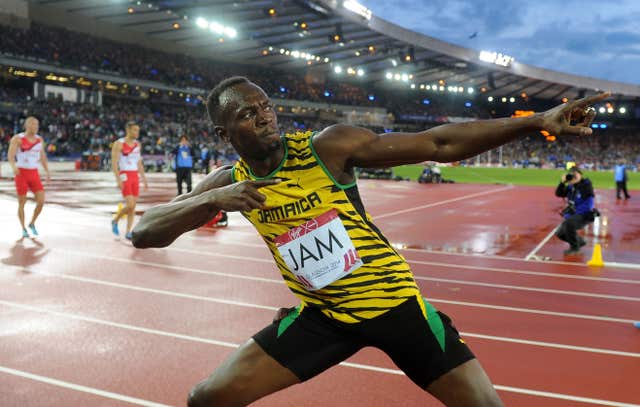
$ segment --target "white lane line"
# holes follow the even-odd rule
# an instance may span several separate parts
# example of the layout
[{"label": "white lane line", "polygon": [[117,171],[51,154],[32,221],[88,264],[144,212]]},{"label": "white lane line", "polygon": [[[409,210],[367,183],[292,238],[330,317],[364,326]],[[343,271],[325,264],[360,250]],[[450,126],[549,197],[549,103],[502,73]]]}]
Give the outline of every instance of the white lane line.
[{"label": "white lane line", "polygon": [[[116,284],[94,279],[79,278],[72,276],[68,276],[43,272],[33,271],[33,273],[88,283],[97,284],[132,290],[136,291],[151,292],[151,293],[212,302],[236,306],[240,306],[249,308],[264,309],[274,311],[279,308],[256,304],[218,299],[219,298],[192,295],[163,290],[157,290],[126,284]],[[626,352],[607,349],[560,344],[551,342],[535,341],[531,341],[507,337],[494,336],[465,332],[460,332],[460,335],[496,341],[516,343],[528,345],[561,349],[566,349],[592,353],[596,353],[619,356],[634,357],[640,358],[640,353]],[[17,304],[7,301],[0,301],[0,303],[6,304]],[[42,312],[50,312],[44,309],[41,309]],[[62,316],[65,313],[57,313]]]},{"label": "white lane line", "polygon": [[[429,297],[429,302],[464,306],[491,309],[534,314],[556,316],[581,319],[609,322],[628,324],[637,321],[634,319],[628,319],[595,315],[570,313],[527,308],[514,307],[479,303],[441,299]],[[245,276],[244,278],[250,280],[266,282],[277,284],[284,284],[283,280],[279,279],[271,279]],[[191,271],[191,269],[183,267],[177,266],[162,265],[163,268],[170,268],[182,271]],[[28,269],[24,267],[12,265],[4,265],[4,267],[10,267],[22,271]],[[28,271],[42,274],[43,273],[32,269]],[[213,272],[209,272],[195,271],[208,274]],[[61,278],[74,279],[71,277],[61,277]],[[126,260],[118,259],[116,260],[126,262]],[[56,273],[51,275],[59,276]],[[227,274],[225,273],[215,273],[218,274]]]},{"label": "white lane line", "polygon": [[141,327],[133,325],[114,322],[106,320],[79,315],[65,312],[50,310],[46,308],[34,306],[18,303],[11,301],[0,300],[0,305],[29,311],[49,314],[64,318],[97,324],[112,327],[133,331],[185,340],[190,341],[204,343],[219,346],[234,348],[239,345],[229,342],[204,338],[200,337],[181,334],[165,331]]},{"label": "white lane line", "polygon": [[556,231],[559,229],[560,225],[558,225],[532,250],[527,256],[525,256],[524,260],[530,260],[547,242],[551,237],[555,235]]},{"label": "white lane line", "polygon": [[[404,248],[400,245],[394,244],[397,249],[403,251],[427,253],[451,256],[462,256],[510,261],[527,262],[523,258],[497,255],[489,255],[478,253],[456,253],[440,250],[409,248]],[[235,245],[243,247],[266,248],[265,243],[249,243],[241,241],[225,239],[212,242],[209,237],[197,234],[197,230],[183,234],[179,239],[183,239],[202,242],[208,242],[214,245]],[[96,225],[94,221],[85,222],[77,222],[69,220],[61,221],[57,221],[53,219],[46,219],[47,223],[52,223],[78,226],[91,228],[95,231]],[[640,264],[632,263],[608,262],[605,265],[607,269],[615,267],[625,269],[640,269]],[[587,264],[563,261],[545,260],[543,264],[553,264],[583,268],[587,268]],[[224,230],[225,235],[230,235],[238,234],[252,237],[256,237],[257,233],[226,229]],[[164,250],[176,250],[190,252],[186,249],[177,248],[174,246],[164,248]],[[76,235],[57,231],[53,234],[68,236],[78,236]],[[94,241],[101,241],[113,243],[114,239],[90,239]],[[14,219],[14,217],[0,214],[0,218]],[[206,254],[199,251],[190,251],[202,255]],[[67,216],[69,212],[64,212]]]},{"label": "white lane line", "polygon": [[[479,253],[462,253],[440,250],[411,248],[404,248],[402,244],[392,244],[399,250],[427,253],[439,255],[458,256],[475,257],[485,259],[491,259],[509,261],[517,261],[521,263],[526,263],[529,262],[521,257],[516,257],[497,255],[490,255]],[[552,264],[582,268],[588,268],[588,266],[584,263],[553,260],[545,260],[540,263],[543,264]],[[605,265],[605,271],[615,267],[625,268],[640,269],[640,264],[636,263],[627,263],[607,262]],[[622,272],[627,270],[616,270]]]},{"label": "white lane line", "polygon": [[218,303],[236,306],[269,310],[274,311],[280,309],[276,307],[266,306],[238,301],[228,300],[212,297],[181,293],[173,291],[155,289],[127,284],[118,283],[102,280],[71,275],[52,273],[35,270],[25,267],[6,265],[2,267],[7,267],[16,268],[22,271],[26,271],[30,273],[74,281],[113,287],[136,291],[151,293],[189,299]]},{"label": "white lane line", "polygon": [[497,390],[537,396],[579,402],[604,406],[619,407],[639,407],[640,405],[631,403],[619,402],[607,400],[590,398],[550,392],[526,389],[509,386],[497,385],[493,385]]},{"label": "white lane line", "polygon": [[448,300],[429,297],[428,301],[432,303],[438,303],[474,307],[500,310],[535,314],[555,316],[599,321],[620,323],[627,324],[631,324],[635,322],[635,319],[627,319],[594,315],[569,313],[543,310],[539,309],[524,308],[505,306],[459,301]]},{"label": "white lane line", "polygon": [[[64,317],[136,331],[172,337],[189,341],[205,343],[224,347],[235,348],[239,346],[238,344],[179,334],[163,331],[155,330],[124,324],[117,323],[55,311],[51,311],[38,307],[29,306],[5,301],[0,301],[1,304],[38,312],[48,313]],[[637,405],[606,400],[596,399],[551,392],[541,391],[502,385],[493,385],[497,390],[524,394],[536,396],[566,400],[617,407],[639,407]],[[385,368],[363,364],[348,362],[340,362],[341,366],[389,374],[400,375],[405,375],[401,370]],[[159,404],[140,404],[147,406],[163,406]],[[12,371],[29,374],[25,372],[16,371],[12,369]],[[72,388],[68,386],[61,386]]]},{"label": "white lane line", "polygon": [[[429,265],[452,268],[465,269],[469,269],[475,271],[491,271],[503,273],[507,273],[558,278],[585,280],[626,284],[640,284],[640,280],[619,279],[577,275],[568,275],[556,273],[541,272],[492,267],[468,265],[462,265],[438,262],[406,259],[410,265],[416,264]],[[415,270],[413,275],[416,275]]]},{"label": "white lane line", "polygon": [[[572,291],[549,289],[511,285],[478,282],[462,280],[437,278],[418,276],[414,274],[414,279],[419,280],[430,281],[477,286],[524,291],[542,292],[546,293],[598,298],[613,300],[630,301],[636,301],[640,302],[640,297],[631,297],[576,291]],[[271,279],[227,273],[215,272],[211,272],[194,268],[189,268],[177,266],[168,266],[162,263],[155,263],[143,261],[126,259],[86,252],[79,252],[70,250],[53,248],[52,250],[71,255],[88,257],[127,263],[132,263],[160,268],[167,268],[204,274],[220,275],[224,277],[250,280],[274,283],[282,280]],[[273,264],[272,260],[251,257],[219,254],[213,254],[217,257],[255,261],[265,263]]]},{"label": "white lane line", "polygon": [[504,187],[495,189],[462,196],[442,201],[440,201],[415,207],[387,213],[377,216],[372,215],[374,220],[378,221],[377,220],[397,215],[419,210],[442,205],[467,199],[480,196],[492,194],[514,188],[511,186]]},{"label": "white lane line", "polygon": [[535,346],[548,347],[559,349],[564,349],[584,352],[604,354],[618,356],[640,358],[640,353],[632,352],[619,351],[607,349],[587,347],[554,343],[539,341],[525,340],[521,339],[504,337],[464,332],[460,331],[460,335],[464,337],[471,337],[481,339],[529,345]]},{"label": "white lane line", "polygon": [[[539,272],[482,266],[466,265],[462,265],[429,261],[406,259],[409,264],[416,264],[433,265],[454,268],[462,268],[481,271],[491,271],[520,274],[546,276],[560,278],[589,280],[607,282],[613,282],[627,284],[640,284],[640,280],[634,280],[586,276]],[[229,258],[236,260],[247,260],[271,264],[275,264],[271,259],[233,255],[182,248],[174,246],[170,246],[162,249],[147,249],[150,250],[159,250],[172,251],[195,254],[201,256]],[[233,245],[266,249],[265,244],[258,244],[240,243],[232,241],[219,241],[214,244]],[[607,263],[607,266],[613,266],[625,268],[640,268],[640,264],[624,263]],[[114,239],[100,239],[83,237],[84,240],[88,240],[96,242],[115,243]],[[192,236],[188,233],[180,237],[190,240],[205,241],[205,237]],[[78,234],[55,231],[55,235],[72,237],[77,238]],[[586,266],[579,264],[564,262],[544,262],[556,264]],[[85,227],[89,227],[89,225],[67,222],[59,222],[57,223],[73,224]],[[517,260],[520,262],[526,262],[522,258],[516,258],[501,257],[499,258]],[[428,251],[426,252],[433,253],[455,255],[454,253]],[[400,249],[403,250],[411,250],[415,251],[418,249]],[[475,256],[478,257],[490,257],[488,256]]]},{"label": "white lane line", "polygon": [[640,269],[640,264],[632,263],[611,262],[606,262],[604,267],[616,267],[621,268],[632,269],[636,270]]},{"label": "white lane line", "polygon": [[124,395],[94,388],[77,384],[56,379],[23,371],[2,366],[0,366],[0,372],[11,375],[25,378],[44,383],[77,391],[99,396],[132,404],[149,407],[170,407],[170,406]]},{"label": "white lane line", "polygon": [[572,291],[549,289],[511,285],[478,282],[450,279],[423,277],[415,276],[415,279],[420,280],[441,282],[455,284],[469,285],[485,287],[506,289],[522,291],[542,292],[543,293],[567,295],[596,298],[621,301],[631,301],[640,302],[640,297],[636,297],[620,296],[576,291]]},{"label": "white lane line", "polygon": [[[621,296],[575,291],[558,290],[510,285],[478,282],[452,279],[435,278],[413,275],[416,280],[430,281],[495,288],[523,291],[541,292],[551,294],[567,295],[625,301],[633,301],[640,302],[640,297],[635,297]],[[214,275],[231,278],[265,282],[270,283],[280,283],[282,280],[218,272],[207,271],[194,268],[168,265],[161,263],[157,263],[119,258],[110,256],[99,255],[92,253],[53,248],[52,250],[61,252],[70,255],[94,258],[126,263],[135,263],[135,264],[202,274]],[[217,254],[214,256],[231,258],[235,259],[257,261],[272,264],[271,260],[257,258]]]}]

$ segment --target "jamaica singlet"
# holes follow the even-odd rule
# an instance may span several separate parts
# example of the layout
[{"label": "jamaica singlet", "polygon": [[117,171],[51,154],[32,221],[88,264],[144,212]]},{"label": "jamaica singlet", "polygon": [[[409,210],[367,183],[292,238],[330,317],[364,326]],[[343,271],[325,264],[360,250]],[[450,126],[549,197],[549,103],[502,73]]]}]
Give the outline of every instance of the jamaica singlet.
[{"label": "jamaica singlet", "polygon": [[313,132],[286,134],[282,139],[285,152],[279,167],[265,177],[256,177],[243,159],[232,168],[233,182],[261,179],[282,179],[281,183],[259,189],[267,197],[264,208],[242,213],[254,226],[267,244],[287,285],[302,302],[302,307],[311,306],[318,308],[328,317],[347,323],[354,323],[378,316],[412,297],[421,298],[409,266],[403,257],[395,251],[387,240],[372,222],[361,201],[356,183],[345,185],[339,184],[328,171],[314,150],[312,143]]}]

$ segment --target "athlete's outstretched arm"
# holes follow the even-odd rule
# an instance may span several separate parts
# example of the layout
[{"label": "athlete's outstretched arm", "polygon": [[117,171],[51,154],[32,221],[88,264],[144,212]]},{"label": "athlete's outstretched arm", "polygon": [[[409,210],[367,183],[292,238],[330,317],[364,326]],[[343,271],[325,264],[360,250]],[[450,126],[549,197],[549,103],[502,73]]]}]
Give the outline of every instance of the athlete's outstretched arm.
[{"label": "athlete's outstretched arm", "polygon": [[266,197],[259,192],[259,188],[275,184],[281,181],[275,180],[244,181],[232,184],[231,167],[227,166],[211,173],[193,189],[190,193],[179,196],[169,203],[156,206],[146,211],[140,221],[133,230],[132,244],[137,248],[160,247],[167,246],[183,233],[197,228],[208,222],[219,210],[234,211],[247,211],[263,207]]},{"label": "athlete's outstretched arm", "polygon": [[595,110],[587,108],[592,104],[609,97],[608,93],[598,95],[563,104],[545,112],[522,118],[508,118],[442,125],[419,133],[388,133],[379,135],[365,129],[350,126],[340,125],[329,127],[314,139],[314,144],[323,159],[334,161],[333,156],[340,164],[341,158],[345,165],[342,169],[354,166],[363,167],[382,167],[426,161],[451,162],[468,158],[506,143],[528,131],[546,130],[553,135],[571,134],[576,135],[587,135],[591,133],[590,124],[595,115]]}]

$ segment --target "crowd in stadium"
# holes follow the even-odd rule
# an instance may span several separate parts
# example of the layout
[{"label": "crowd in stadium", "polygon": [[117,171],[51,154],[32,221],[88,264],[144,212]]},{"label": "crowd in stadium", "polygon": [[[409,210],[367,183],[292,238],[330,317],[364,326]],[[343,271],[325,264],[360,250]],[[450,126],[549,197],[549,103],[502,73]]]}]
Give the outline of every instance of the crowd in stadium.
[{"label": "crowd in stadium", "polygon": [[338,82],[329,82],[322,86],[306,82],[304,77],[285,71],[277,71],[261,66],[215,62],[207,59],[178,54],[167,55],[163,52],[134,45],[123,47],[121,43],[77,33],[56,27],[44,26],[34,22],[29,29],[2,26],[4,34],[0,38],[0,51],[8,55],[29,58],[66,67],[115,75],[120,77],[150,80],[183,88],[190,87],[205,89],[210,89],[221,80],[240,72],[252,78],[270,95],[305,100],[324,102],[328,100],[324,93],[327,87],[332,90],[329,100],[333,103],[365,105],[380,105],[380,100],[369,101],[367,92],[361,87]]},{"label": "crowd in stadium", "polygon": [[[134,45],[123,47],[121,43],[94,37],[55,27],[45,26],[34,22],[28,30],[11,27],[1,27],[8,34],[0,37],[0,52],[9,56],[32,59],[40,62],[87,71],[109,74],[119,77],[149,80],[183,88],[210,89],[223,79],[240,73],[250,78],[264,89],[271,97],[337,104],[364,106],[384,106],[398,118],[404,115],[421,115],[427,108],[432,117],[452,116],[463,116],[488,119],[488,113],[464,106],[464,101],[438,105],[430,104],[426,106],[423,97],[410,96],[405,92],[379,92],[369,86],[336,80],[330,76],[322,77],[319,82],[304,75],[283,70],[276,70],[256,65],[242,65],[183,55],[175,55]],[[128,87],[131,96],[137,96],[135,87]],[[75,44],[71,48],[66,44]],[[155,95],[146,95],[152,99]]]},{"label": "crowd in stadium", "polygon": [[[231,163],[236,157],[232,149],[212,133],[203,106],[157,104],[151,105],[138,101],[105,97],[103,106],[99,107],[91,104],[75,104],[54,99],[44,100],[35,99],[5,87],[0,94],[5,105],[9,100],[13,102],[14,113],[5,111],[0,116],[0,125],[3,135],[3,145],[7,143],[10,136],[21,129],[22,121],[27,113],[36,115],[42,122],[40,131],[48,145],[48,154],[52,157],[69,157],[88,152],[107,154],[113,141],[123,135],[124,124],[129,120],[134,120],[141,124],[141,136],[145,155],[163,157],[165,166],[170,162],[166,158],[177,143],[180,135],[187,134],[198,153],[209,152],[214,163]],[[576,161],[588,168],[611,168],[618,158],[625,158],[630,165],[640,165],[640,145],[633,140],[639,136],[631,132],[607,130],[585,138],[563,137],[554,142],[549,142],[541,135],[534,135],[511,142],[503,147],[501,164],[510,166],[539,167],[562,167],[566,161]],[[289,132],[296,130],[321,129],[332,123],[315,119],[297,119],[287,116],[280,116],[279,120],[282,131]],[[499,157],[497,151],[492,154],[491,164],[498,165]],[[469,160],[468,164],[473,164],[475,160]]]},{"label": "crowd in stadium", "polygon": [[[307,81],[304,76],[289,72],[274,72],[253,66],[237,65],[180,55],[167,58],[165,53],[136,46],[121,47],[119,43],[33,23],[29,29],[3,27],[7,35],[0,36],[0,53],[89,71],[113,74],[126,78],[153,80],[178,86],[208,89],[227,76],[243,74],[254,80],[274,98],[327,102],[326,89],[331,88],[330,102],[342,104],[384,106],[393,114],[396,130],[423,128],[448,121],[447,116],[463,116],[481,119],[492,117],[488,110],[443,97],[439,100],[413,96],[409,93],[377,92],[376,98],[369,98],[373,91],[355,84],[331,82],[320,85]],[[48,154],[53,157],[67,157],[85,153],[98,153],[107,156],[113,141],[122,136],[125,121],[134,120],[141,124],[141,139],[147,156],[166,157],[158,161],[165,170],[171,161],[166,159],[182,134],[186,134],[197,151],[204,156],[208,151],[213,163],[233,161],[236,157],[231,148],[218,140],[212,132],[201,103],[186,103],[182,98],[173,100],[105,92],[102,106],[69,103],[56,99],[34,99],[29,86],[16,86],[4,80],[1,91],[0,122],[4,146],[12,134],[20,131],[24,117],[29,113],[40,118],[42,134],[48,144]],[[543,167],[561,167],[565,161],[576,161],[587,167],[610,168],[618,158],[625,158],[630,165],[640,164],[640,146],[632,141],[639,135],[630,132],[607,130],[588,138],[561,138],[555,142],[547,142],[541,135],[522,138],[503,147],[501,164],[497,153],[492,156],[492,164]],[[281,115],[279,119],[283,132],[298,129],[320,129],[333,122],[314,117],[298,118]],[[375,132],[383,132],[383,128],[374,128]],[[5,149],[0,156],[7,155]]]},{"label": "crowd in stadium", "polygon": [[[522,138],[505,145],[502,152],[502,165],[518,167],[564,168],[566,162],[576,162],[582,167],[588,169],[611,169],[619,159],[623,159],[632,167],[640,166],[640,146],[636,141],[639,135],[635,132],[619,130],[609,130],[605,132],[598,132],[591,136],[579,138],[575,137],[561,137],[552,142],[547,141],[542,135],[534,135]],[[493,165],[498,164],[499,152],[494,150],[491,161]]]}]

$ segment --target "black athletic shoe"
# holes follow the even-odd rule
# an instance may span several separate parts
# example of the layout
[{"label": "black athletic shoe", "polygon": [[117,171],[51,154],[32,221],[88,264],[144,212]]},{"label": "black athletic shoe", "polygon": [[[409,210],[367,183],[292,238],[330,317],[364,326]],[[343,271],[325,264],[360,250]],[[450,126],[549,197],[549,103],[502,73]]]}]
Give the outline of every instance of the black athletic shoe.
[{"label": "black athletic shoe", "polygon": [[578,248],[570,248],[564,251],[564,255],[568,256],[572,255],[576,255],[580,253],[580,249]]},{"label": "black athletic shoe", "polygon": [[582,247],[586,245],[587,244],[584,238],[583,238],[579,236],[578,239],[578,250]]}]

